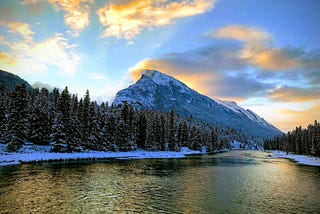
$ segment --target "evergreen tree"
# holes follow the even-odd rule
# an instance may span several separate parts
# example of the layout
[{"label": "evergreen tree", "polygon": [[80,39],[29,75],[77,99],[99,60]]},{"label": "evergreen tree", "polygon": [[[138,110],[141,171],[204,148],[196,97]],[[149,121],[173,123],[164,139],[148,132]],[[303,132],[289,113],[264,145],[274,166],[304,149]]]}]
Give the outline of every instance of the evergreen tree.
[{"label": "evergreen tree", "polygon": [[8,102],[8,98],[7,93],[3,85],[0,85],[0,143],[5,143],[6,141],[7,134],[8,128],[8,108],[7,104]]},{"label": "evergreen tree", "polygon": [[177,149],[176,142],[176,138],[175,134],[176,134],[175,126],[174,111],[172,110],[171,109],[169,119],[169,123],[168,140],[168,146],[170,151],[176,151]]},{"label": "evergreen tree", "polygon": [[8,128],[9,136],[7,140],[9,141],[8,150],[11,151],[15,151],[19,149],[25,141],[27,136],[28,130],[28,124],[29,114],[28,110],[29,102],[29,95],[25,85],[23,83],[22,85],[18,85],[15,89],[10,95],[9,104],[9,126]]},{"label": "evergreen tree", "polygon": [[47,97],[44,93],[40,93],[34,98],[33,107],[31,112],[30,121],[30,141],[36,144],[43,145],[48,144],[49,142],[49,136],[51,127],[50,126],[50,122],[48,116],[48,104]]},{"label": "evergreen tree", "polygon": [[146,134],[147,122],[146,117],[144,112],[139,113],[138,126],[137,143],[137,147],[140,148],[144,149],[145,148],[146,138]]},{"label": "evergreen tree", "polygon": [[67,140],[67,136],[65,132],[65,130],[62,119],[62,114],[57,112],[54,121],[54,123],[52,127],[52,132],[50,135],[50,139],[52,147],[51,151],[54,152],[67,152],[68,150]]}]

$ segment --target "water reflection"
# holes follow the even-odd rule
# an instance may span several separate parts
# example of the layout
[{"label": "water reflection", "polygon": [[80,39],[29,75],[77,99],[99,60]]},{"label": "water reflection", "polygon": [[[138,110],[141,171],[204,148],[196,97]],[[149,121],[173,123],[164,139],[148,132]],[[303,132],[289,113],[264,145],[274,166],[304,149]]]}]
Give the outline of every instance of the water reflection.
[{"label": "water reflection", "polygon": [[78,163],[57,164],[53,163],[15,166],[4,167],[0,168],[0,213],[120,213],[126,212],[169,213],[264,213],[268,212],[277,213],[299,213],[303,212],[316,213],[320,211],[320,168],[298,165],[288,160],[267,158],[267,154],[260,152],[236,151],[217,155],[189,157],[185,159],[116,160],[93,163],[86,162]]}]

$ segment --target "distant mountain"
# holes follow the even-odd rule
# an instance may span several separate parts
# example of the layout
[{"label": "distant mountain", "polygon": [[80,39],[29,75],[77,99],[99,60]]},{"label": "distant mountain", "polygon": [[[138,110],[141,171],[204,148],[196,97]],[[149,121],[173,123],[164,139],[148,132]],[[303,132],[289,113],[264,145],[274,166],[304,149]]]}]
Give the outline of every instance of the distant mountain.
[{"label": "distant mountain", "polygon": [[234,128],[240,130],[248,136],[251,136],[258,139],[268,138],[277,135],[282,134],[282,132],[253,112],[242,108],[232,101],[224,101],[216,99],[215,100],[201,94],[193,90],[178,80],[174,78],[154,70],[146,70],[139,80],[134,84],[125,89],[121,90],[117,93],[113,103],[117,105],[126,102],[131,104],[138,109],[150,109],[161,112],[168,112],[172,109],[176,113],[187,117],[192,116],[192,117],[209,123],[215,125]]},{"label": "distant mountain", "polygon": [[26,81],[22,79],[18,76],[8,72],[0,70],[0,87],[2,84],[7,91],[12,91],[16,86],[21,84],[24,83],[26,85],[27,89],[32,89],[32,86]]}]

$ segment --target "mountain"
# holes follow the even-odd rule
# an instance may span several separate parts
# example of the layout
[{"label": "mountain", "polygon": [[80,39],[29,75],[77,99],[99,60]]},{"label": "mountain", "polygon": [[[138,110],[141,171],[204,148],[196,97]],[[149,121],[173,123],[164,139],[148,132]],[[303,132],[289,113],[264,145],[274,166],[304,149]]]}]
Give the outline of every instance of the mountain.
[{"label": "mountain", "polygon": [[193,90],[178,80],[174,78],[154,70],[146,70],[139,80],[134,84],[125,89],[121,90],[117,93],[113,104],[117,105],[126,102],[131,104],[138,109],[150,109],[161,112],[168,112],[172,109],[176,113],[187,117],[191,116],[196,119],[202,120],[214,125],[234,128],[240,130],[248,136],[258,139],[268,138],[277,135],[282,134],[282,132],[253,112],[242,108],[232,101],[224,101],[216,99],[212,99]]},{"label": "mountain", "polygon": [[27,89],[32,89],[32,86],[26,81],[22,79],[18,76],[8,72],[1,70],[0,71],[0,86],[2,85],[8,91],[12,91],[16,86],[21,84],[24,83],[26,85]]}]

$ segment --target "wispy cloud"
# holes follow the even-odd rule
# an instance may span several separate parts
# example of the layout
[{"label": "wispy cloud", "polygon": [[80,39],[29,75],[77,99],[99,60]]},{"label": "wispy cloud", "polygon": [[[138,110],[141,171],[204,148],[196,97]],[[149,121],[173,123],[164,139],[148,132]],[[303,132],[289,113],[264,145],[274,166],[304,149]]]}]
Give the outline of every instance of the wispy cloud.
[{"label": "wispy cloud", "polygon": [[[88,26],[90,22],[89,18],[90,14],[90,10],[91,6],[94,2],[94,0],[47,0],[54,8],[55,10],[59,11],[61,10],[65,12],[64,18],[65,22],[65,24],[71,28],[71,32],[70,33],[74,36],[78,36],[82,30]],[[23,3],[26,4],[36,3],[45,0],[23,0]]]},{"label": "wispy cloud", "polygon": [[24,38],[26,42],[27,42],[31,41],[34,34],[35,33],[30,30],[30,26],[29,25],[25,23],[17,22],[6,23],[2,22],[0,25],[3,25],[8,27],[9,33],[14,33],[18,34]]},{"label": "wispy cloud", "polygon": [[243,48],[239,52],[239,57],[244,60],[248,63],[260,69],[272,71],[285,71],[299,68],[302,65],[299,59],[295,57],[290,55],[291,54],[285,50],[287,49],[276,48],[272,47],[272,37],[267,33],[261,29],[257,28],[245,27],[247,26],[232,25],[234,26],[229,26],[223,27],[217,30],[205,34],[214,38],[224,39],[228,39],[237,40],[243,43]]},{"label": "wispy cloud", "polygon": [[108,79],[104,74],[100,73],[94,73],[96,72],[90,74],[90,79],[95,80],[107,80]]},{"label": "wispy cloud", "polygon": [[280,102],[303,102],[315,100],[320,100],[320,87],[318,86],[309,87],[305,88],[291,87],[287,86],[284,86],[276,88],[269,93],[268,96],[271,99]]},{"label": "wispy cloud", "polygon": [[[80,58],[75,51],[76,45],[69,44],[68,40],[63,37],[62,34],[56,34],[52,37],[48,38],[41,42],[35,42],[33,39],[34,32],[31,30],[29,25],[24,23],[7,23],[0,23],[3,26],[8,28],[10,34],[9,34],[8,38],[4,37],[0,40],[0,44],[6,47],[7,51],[1,51],[1,68],[17,73],[34,73],[47,71],[49,66],[53,66],[57,68],[60,75],[74,76],[78,68]],[[22,36],[22,39],[11,42],[10,37],[11,34],[17,34]]]},{"label": "wispy cloud", "polygon": [[181,53],[174,53],[153,59],[146,59],[137,63],[135,66],[130,69],[130,73],[133,79],[138,79],[143,71],[146,69],[155,69],[170,75],[182,81],[190,87],[202,93],[212,97],[217,97],[239,101],[249,97],[265,95],[267,91],[273,88],[273,84],[269,84],[261,82],[253,77],[251,74],[246,72],[247,65],[237,58],[236,48],[231,46],[218,47],[211,47],[203,48]]},{"label": "wispy cloud", "polygon": [[182,0],[173,2],[168,0],[148,0],[142,1],[138,0],[134,0],[127,3],[119,4],[110,3],[98,10],[99,19],[102,25],[106,28],[101,35],[103,37],[109,37],[124,38],[129,40],[140,34],[143,29],[151,29],[155,27],[163,26],[172,24],[177,19],[192,16],[203,13],[212,9],[215,2],[214,0]]},{"label": "wispy cloud", "polygon": [[[273,45],[272,35],[261,29],[242,26],[227,26],[205,34],[214,40],[226,40],[230,39],[238,41],[240,43],[231,43],[223,41],[216,45],[188,51],[180,53],[172,53],[151,59],[146,59],[139,62],[130,70],[131,75],[135,80],[140,76],[144,69],[156,69],[180,79],[192,88],[212,97],[218,97],[240,101],[252,97],[265,97],[274,101],[281,102],[304,102],[316,99],[320,91],[319,79],[320,59],[320,51],[308,51],[301,49],[284,47],[276,48]],[[303,83],[308,85],[303,87]]]}]

